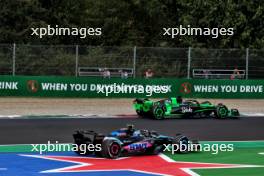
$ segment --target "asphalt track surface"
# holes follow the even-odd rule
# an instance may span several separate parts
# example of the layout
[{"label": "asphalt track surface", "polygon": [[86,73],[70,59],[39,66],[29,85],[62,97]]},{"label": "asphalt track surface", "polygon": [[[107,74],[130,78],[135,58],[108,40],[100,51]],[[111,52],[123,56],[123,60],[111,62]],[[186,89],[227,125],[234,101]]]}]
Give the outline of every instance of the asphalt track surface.
[{"label": "asphalt track surface", "polygon": [[72,134],[76,129],[89,130],[93,130],[102,133],[109,133],[110,131],[124,127],[128,124],[134,124],[136,128],[154,130],[165,135],[174,135],[177,133],[181,133],[188,136],[193,139],[216,141],[226,141],[233,140],[237,141],[244,140],[264,140],[264,117],[242,117],[238,119],[177,119],[157,120],[137,118],[86,118],[78,119],[74,118],[44,119],[0,119],[0,144],[27,144],[46,143],[49,141],[53,142],[57,141],[61,143],[67,142],[72,142]]}]

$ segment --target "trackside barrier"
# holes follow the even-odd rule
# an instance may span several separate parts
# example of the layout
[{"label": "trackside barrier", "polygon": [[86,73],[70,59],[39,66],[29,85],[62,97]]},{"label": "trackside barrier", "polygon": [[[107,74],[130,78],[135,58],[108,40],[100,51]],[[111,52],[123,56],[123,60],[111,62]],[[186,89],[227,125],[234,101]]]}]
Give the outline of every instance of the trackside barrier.
[{"label": "trackside barrier", "polygon": [[98,97],[113,98],[149,98],[159,98],[174,97],[180,95],[187,98],[264,98],[264,80],[219,80],[191,79],[135,79],[131,78],[127,79],[122,79],[116,78],[106,79],[95,77],[60,77],[28,76],[0,76],[0,96],[26,96],[33,97],[31,96],[44,97],[88,97],[94,98]]}]

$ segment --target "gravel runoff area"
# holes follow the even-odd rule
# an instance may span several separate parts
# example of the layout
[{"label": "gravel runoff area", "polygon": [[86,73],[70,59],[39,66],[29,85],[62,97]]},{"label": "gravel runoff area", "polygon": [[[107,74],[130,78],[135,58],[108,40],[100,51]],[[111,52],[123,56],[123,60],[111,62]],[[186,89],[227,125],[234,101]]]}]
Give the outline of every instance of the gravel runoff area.
[{"label": "gravel runoff area", "polygon": [[[133,99],[110,99],[78,98],[28,98],[4,97],[0,98],[0,102],[1,116],[8,115],[74,115],[81,114],[79,115],[94,114],[107,114],[111,115],[124,114],[136,114],[132,107],[132,103]],[[243,113],[264,113],[264,100],[254,99],[243,100],[237,99],[206,99],[214,103],[223,103],[230,108],[235,108],[239,109]],[[198,101],[206,101],[203,99],[198,99]]]}]

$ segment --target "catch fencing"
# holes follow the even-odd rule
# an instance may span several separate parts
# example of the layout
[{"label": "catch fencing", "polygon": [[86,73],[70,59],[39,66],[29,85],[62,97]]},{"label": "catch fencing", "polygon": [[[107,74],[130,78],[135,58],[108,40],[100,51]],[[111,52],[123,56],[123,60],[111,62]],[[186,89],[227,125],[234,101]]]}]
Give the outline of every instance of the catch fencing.
[{"label": "catch fencing", "polygon": [[252,49],[217,49],[195,48],[170,48],[148,47],[116,47],[94,46],[62,45],[33,45],[11,44],[2,44],[0,47],[0,75],[7,75],[46,76],[78,76],[78,71],[80,67],[88,67],[101,69],[110,68],[130,68],[134,70],[133,75],[134,78],[139,78],[144,76],[144,72],[148,69],[152,70],[155,78],[193,78],[193,69],[212,70],[233,70],[235,69],[242,70],[245,75],[243,79],[264,79],[264,50]]}]

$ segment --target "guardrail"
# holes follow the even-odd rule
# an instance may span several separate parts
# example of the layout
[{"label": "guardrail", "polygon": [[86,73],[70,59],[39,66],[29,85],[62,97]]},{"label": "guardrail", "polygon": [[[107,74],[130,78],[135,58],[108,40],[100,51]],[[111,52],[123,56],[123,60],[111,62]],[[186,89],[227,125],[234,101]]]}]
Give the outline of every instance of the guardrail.
[{"label": "guardrail", "polygon": [[[106,77],[110,77],[108,78],[115,77],[124,78],[133,77],[134,73],[133,68],[109,68],[91,67],[79,67],[78,70],[78,75],[81,76],[89,76]],[[107,75],[108,74],[110,75]]]},{"label": "guardrail", "polygon": [[193,78],[200,79],[245,79],[245,70],[234,70],[216,69],[193,69],[192,76],[193,74]]}]

